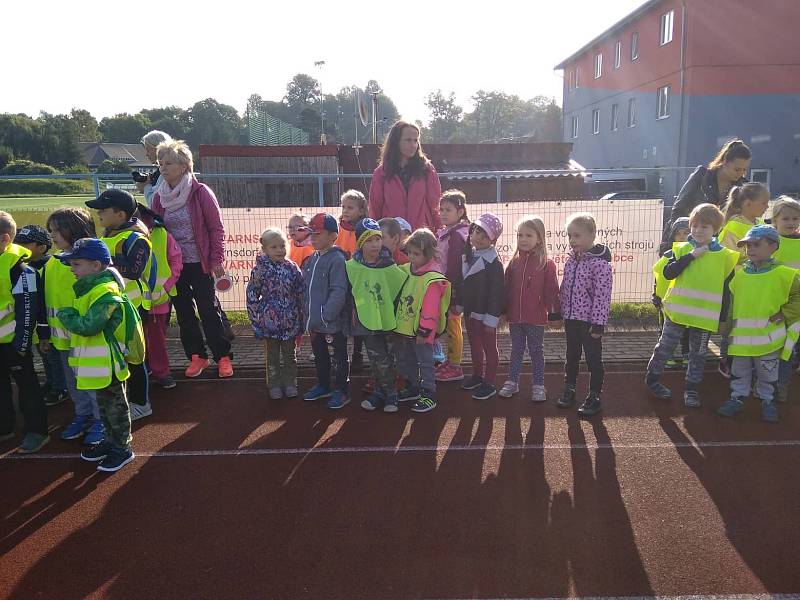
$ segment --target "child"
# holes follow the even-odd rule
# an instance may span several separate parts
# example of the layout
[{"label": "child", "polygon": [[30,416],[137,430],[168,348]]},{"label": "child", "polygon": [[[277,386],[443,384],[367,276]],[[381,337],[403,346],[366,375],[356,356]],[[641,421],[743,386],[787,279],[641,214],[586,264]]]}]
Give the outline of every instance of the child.
[{"label": "child", "polygon": [[84,238],[75,242],[71,252],[59,254],[58,259],[68,264],[76,279],[74,284],[75,298],[74,306],[58,309],[57,318],[71,334],[72,350],[69,361],[75,373],[78,389],[95,389],[106,434],[105,440],[81,452],[81,458],[90,462],[99,462],[97,470],[107,472],[116,472],[135,458],[131,448],[131,419],[124,381],[129,378],[128,366],[122,351],[118,332],[128,327],[121,297],[121,279],[109,267],[111,256],[105,243],[95,238]]},{"label": "child", "polygon": [[734,417],[742,410],[744,400],[750,395],[753,372],[756,376],[755,393],[761,404],[761,415],[764,422],[778,422],[778,412],[774,402],[774,395],[779,373],[779,358],[787,359],[797,340],[797,331],[787,340],[787,324],[797,322],[800,317],[800,281],[796,270],[776,263],[772,256],[779,246],[780,238],[778,231],[766,225],[752,227],[738,243],[746,248],[748,259],[742,269],[738,270],[730,283],[732,328],[730,334],[729,355],[733,357],[731,368],[731,396],[717,411],[721,416]]},{"label": "child", "polygon": [[[313,216],[308,224],[315,253],[306,260],[303,270],[305,285],[304,308],[305,328],[311,337],[318,383],[302,397],[308,402],[328,397],[327,407],[333,409],[339,409],[351,402],[348,395],[349,373],[346,332],[349,312],[347,304],[348,284],[345,253],[334,244],[339,232],[337,221],[331,214],[320,213]],[[331,389],[331,365],[329,346],[333,347],[336,370],[335,388]]]},{"label": "child", "polygon": [[[658,309],[660,325],[662,329],[664,320],[663,307],[663,300],[671,282],[665,278],[663,272],[665,266],[673,256],[673,245],[685,242],[689,234],[689,222],[688,217],[680,217],[672,223],[667,237],[669,246],[653,266],[653,272],[655,280],[652,301],[653,305]],[[684,365],[688,357],[689,329],[685,330],[681,339],[681,356],[677,359],[673,358],[667,359],[666,368],[679,368]]]},{"label": "child", "polygon": [[751,227],[765,223],[762,217],[767,209],[769,201],[769,191],[762,183],[750,182],[732,188],[725,204],[722,209],[725,216],[725,225],[719,235],[719,241],[723,246],[740,253],[740,265],[746,260],[746,252],[741,252],[738,243]]},{"label": "child", "polygon": [[276,228],[268,228],[262,234],[260,239],[263,254],[258,255],[247,286],[247,310],[256,338],[265,339],[267,362],[267,378],[270,399],[280,400],[285,392],[287,398],[297,398],[297,365],[295,340],[302,330],[302,305],[305,286],[302,273],[296,263],[286,258],[288,242],[282,231]]},{"label": "child", "polygon": [[[71,335],[57,317],[58,310],[65,307],[72,307],[75,301],[73,285],[76,280],[69,267],[58,260],[50,260],[44,268],[43,282],[47,317],[51,332],[51,347],[49,351],[58,357],[65,377],[67,388],[74,404],[74,417],[70,424],[63,430],[60,437],[64,440],[71,440],[83,437],[83,442],[90,445],[102,442],[105,436],[105,432],[94,390],[78,389],[74,372],[68,363],[69,352],[71,348]],[[95,236],[95,224],[88,212],[82,208],[72,207],[58,208],[48,218],[46,225],[52,237],[55,247],[62,252],[69,252],[77,240]]]},{"label": "child", "polygon": [[493,213],[483,213],[470,225],[468,241],[462,261],[462,283],[458,292],[459,304],[454,308],[454,313],[465,315],[467,332],[472,356],[473,375],[460,386],[465,390],[474,390],[472,397],[478,400],[484,400],[496,395],[496,374],[499,361],[496,331],[503,308],[505,295],[503,266],[494,247],[503,230],[503,225]]},{"label": "child", "polygon": [[566,228],[571,250],[565,264],[560,294],[566,339],[565,388],[557,404],[561,409],[574,405],[580,360],[583,351],[590,373],[590,391],[578,411],[579,415],[589,417],[602,410],[601,397],[604,374],[602,355],[602,337],[608,318],[612,288],[611,252],[605,245],[595,244],[596,224],[594,217],[588,213],[575,213],[567,219]]},{"label": "child", "polygon": [[[46,407],[55,406],[69,399],[64,373],[59,356],[56,352],[50,352],[50,336],[46,310],[40,312],[37,327],[38,335],[34,341],[41,358],[45,374],[45,383],[42,390]],[[49,253],[52,243],[52,238],[45,228],[38,225],[27,225],[18,230],[13,242],[27,249],[30,253],[27,263],[36,270],[41,279],[44,275],[45,267],[52,257]],[[42,301],[44,290],[44,282],[42,278]]]},{"label": "child", "polygon": [[381,229],[383,246],[392,254],[393,259],[397,265],[407,264],[409,260],[402,248],[402,243],[403,231],[400,224],[396,218],[386,217],[377,222]]},{"label": "child", "polygon": [[646,383],[650,391],[659,399],[671,399],[671,391],[658,381],[666,362],[672,355],[685,330],[689,330],[689,356],[685,378],[684,402],[687,407],[696,408],[702,405],[698,396],[698,387],[702,379],[709,336],[719,329],[720,316],[723,310],[723,295],[726,283],[732,276],[739,254],[719,244],[714,235],[722,226],[724,215],[715,205],[706,203],[696,206],[689,218],[691,232],[687,242],[678,245],[663,272],[666,279],[673,282],[666,292],[663,303],[664,321],[660,338],[655,347],[647,368]]},{"label": "child", "polygon": [[543,339],[545,327],[549,322],[556,324],[561,320],[559,290],[555,263],[547,257],[545,225],[539,216],[526,216],[517,225],[517,249],[505,272],[505,313],[510,329],[512,344],[509,376],[498,395],[509,397],[518,392],[520,373],[526,346],[533,365],[532,401],[537,402],[546,402],[546,392],[544,384],[544,366]]},{"label": "child", "polygon": [[310,234],[307,230],[308,222],[306,216],[301,213],[294,213],[290,218],[287,227],[287,231],[290,239],[289,248],[289,259],[301,268],[306,258],[313,254],[314,249],[311,243]]},{"label": "child", "polygon": [[394,353],[389,340],[389,335],[397,326],[395,301],[407,276],[394,262],[388,249],[383,246],[381,228],[373,219],[365,218],[356,224],[357,249],[352,258],[345,264],[354,302],[354,324],[353,333],[363,337],[375,383],[374,392],[361,402],[362,408],[372,411],[383,405],[384,412],[398,412],[398,397],[395,387],[396,371]]},{"label": "child", "polygon": [[410,410],[419,413],[432,411],[437,405],[435,397],[436,389],[434,370],[433,345],[436,336],[442,333],[446,326],[446,314],[450,301],[450,284],[439,270],[437,241],[433,233],[427,229],[418,229],[406,240],[404,248],[411,262],[400,267],[408,276],[400,292],[397,308],[397,321],[395,347],[400,375],[405,379],[406,385],[399,395],[399,401],[415,401]]},{"label": "child", "polygon": [[448,321],[446,333],[448,337],[447,358],[436,370],[436,380],[442,382],[463,380],[464,376],[461,364],[463,349],[462,316],[454,308],[460,304],[458,296],[462,280],[462,260],[469,231],[469,220],[467,214],[465,194],[459,190],[454,189],[445,191],[440,200],[439,210],[443,226],[437,233],[437,238],[445,275],[451,283],[453,292],[448,313]]},{"label": "child", "polygon": [[[780,236],[780,245],[773,255],[776,262],[794,269],[800,269],[800,202],[788,196],[782,196],[774,203],[772,210],[772,222]],[[776,401],[785,403],[788,399],[788,392],[793,368],[796,364],[799,345],[795,344],[794,349],[787,359],[780,361],[779,376],[776,393]],[[800,331],[800,324],[795,323],[790,326],[789,339]]]},{"label": "child", "polygon": [[[85,202],[88,207],[96,210],[99,222],[105,229],[101,240],[107,245],[112,256],[113,265],[122,277],[124,282],[124,291],[135,307],[143,313],[151,309],[151,291],[157,277],[155,261],[151,260],[152,248],[147,227],[135,216],[137,205],[132,195],[123,190],[109,189],[102,193],[96,199]],[[146,367],[142,365],[130,365],[130,379],[127,390],[131,408],[131,420],[133,421],[153,415],[149,397],[149,384]]]},{"label": "child", "polygon": [[17,383],[19,407],[25,421],[25,434],[18,452],[24,454],[37,452],[49,442],[46,406],[34,369],[32,353],[33,337],[39,312],[44,311],[44,304],[41,298],[41,283],[36,270],[23,263],[30,255],[28,250],[13,243],[16,233],[16,223],[10,214],[0,210],[0,442],[14,438],[15,413],[12,395],[11,378]]},{"label": "child", "polygon": [[[341,197],[341,206],[342,210],[339,225],[340,230],[335,245],[344,251],[347,259],[351,258],[357,248],[357,243],[355,229],[356,223],[368,216],[368,205],[366,197],[360,191],[351,189],[345,192]],[[350,363],[350,371],[357,372],[363,368],[363,341],[360,336],[354,336],[353,341],[353,351]]]},{"label": "child", "polygon": [[412,230],[410,223],[402,217],[395,217],[395,219],[401,227],[401,237],[400,241],[401,247],[404,247],[406,241],[411,234]]}]

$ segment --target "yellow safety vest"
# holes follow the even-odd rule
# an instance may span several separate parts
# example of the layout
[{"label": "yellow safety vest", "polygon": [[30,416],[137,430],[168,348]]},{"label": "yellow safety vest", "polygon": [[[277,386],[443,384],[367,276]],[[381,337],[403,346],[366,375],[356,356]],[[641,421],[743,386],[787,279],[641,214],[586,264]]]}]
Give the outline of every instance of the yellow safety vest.
[{"label": "yellow safety vest", "polygon": [[672,282],[664,277],[664,269],[669,260],[667,256],[662,256],[654,265],[652,269],[655,280],[655,293],[657,297],[663,301],[668,290]]},{"label": "yellow safety vest", "polygon": [[773,258],[779,263],[794,269],[800,269],[800,238],[790,238],[781,236],[780,241],[780,245],[773,255]]},{"label": "yellow safety vest", "polygon": [[[150,233],[150,239],[152,247],[152,253],[155,257],[156,265],[156,277],[155,284],[150,293],[152,306],[156,306],[167,303],[170,298],[175,296],[176,290],[174,285],[168,292],[164,287],[166,281],[170,278],[172,274],[167,255],[167,230],[161,226],[154,226]],[[148,268],[146,271],[151,272]]]},{"label": "yellow safety vest", "polygon": [[416,337],[419,326],[422,306],[425,294],[431,283],[443,281],[448,284],[440,302],[439,319],[436,334],[440,334],[445,330],[447,323],[447,311],[450,303],[451,289],[448,281],[443,274],[436,272],[430,272],[420,275],[413,275],[410,269],[411,265],[408,263],[399,267],[408,276],[403,285],[399,294],[397,312],[397,326],[395,330],[399,334],[411,337]]},{"label": "yellow safety vest", "polygon": [[14,338],[16,329],[15,312],[15,305],[12,292],[11,269],[20,262],[30,257],[30,251],[21,246],[11,243],[0,256],[0,343],[10,343]]},{"label": "yellow safety vest", "polygon": [[766,224],[762,218],[757,218],[755,224],[746,223],[733,216],[724,226],[719,234],[718,239],[722,240],[727,233],[731,233],[740,241],[747,233],[751,229],[755,226]]},{"label": "yellow safety vest", "polygon": [[123,247],[125,242],[131,235],[135,234],[142,237],[147,243],[150,248],[150,254],[144,270],[140,278],[136,280],[123,279],[125,283],[125,292],[128,297],[136,308],[141,307],[148,311],[152,307],[151,294],[151,289],[148,282],[155,266],[151,241],[139,232],[128,230],[107,238],[99,238],[106,244],[113,259],[116,254],[123,254]]},{"label": "yellow safety vest", "polygon": [[[663,304],[663,311],[671,321],[686,326],[700,329],[714,333],[718,330],[722,301],[724,283],[739,259],[738,253],[724,247],[719,250],[709,251],[699,258],[694,260],[672,283],[666,294]],[[694,249],[691,243],[686,242],[674,247],[675,258],[679,259]]]},{"label": "yellow safety vest", "polygon": [[737,272],[730,284],[730,290],[733,296],[732,314],[733,320],[728,351],[730,356],[763,356],[783,349],[787,341],[787,331],[784,321],[772,322],[768,319],[780,311],[781,307],[788,301],[789,293],[797,272],[789,267],[778,265],[768,271],[760,273],[749,273],[744,269]]},{"label": "yellow safety vest", "polygon": [[73,306],[75,298],[73,286],[76,280],[69,267],[56,258],[52,257],[44,267],[44,285],[45,303],[47,311],[47,320],[51,330],[51,344],[58,350],[67,351],[71,346],[71,335],[57,317],[57,311],[62,308]]},{"label": "yellow safety vest", "polygon": [[[100,332],[92,336],[82,336],[72,332],[71,341],[72,347],[68,361],[70,366],[74,369],[77,382],[77,388],[89,390],[106,388],[112,383],[112,374],[120,381],[128,380],[129,374],[128,366],[117,344],[106,339],[104,332]],[[99,284],[82,296],[75,299],[73,305],[80,315],[84,316],[92,305],[99,299],[109,293],[116,296],[120,296],[121,292],[116,282],[110,281]],[[124,328],[126,324],[123,311],[123,321],[117,329]],[[123,310],[121,304],[117,310]]]}]

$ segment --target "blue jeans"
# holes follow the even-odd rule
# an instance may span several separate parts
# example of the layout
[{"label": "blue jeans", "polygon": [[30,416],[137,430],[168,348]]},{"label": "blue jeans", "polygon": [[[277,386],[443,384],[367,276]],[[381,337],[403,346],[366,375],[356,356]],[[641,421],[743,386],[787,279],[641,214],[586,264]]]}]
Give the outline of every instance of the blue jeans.
[{"label": "blue jeans", "polygon": [[41,358],[43,364],[45,375],[45,382],[54,390],[59,392],[67,389],[65,377],[60,357],[58,355],[58,351],[51,346],[51,351],[44,353],[40,352],[37,346],[37,351]]},{"label": "blue jeans", "polygon": [[85,416],[91,415],[94,419],[100,419],[100,413],[95,391],[91,390],[78,390],[76,378],[73,369],[68,363],[68,358],[69,352],[55,349],[51,347],[50,353],[57,353],[60,359],[66,383],[66,387],[74,403],[76,415]]},{"label": "blue jeans", "polygon": [[525,351],[527,349],[532,362],[533,370],[533,385],[544,385],[544,369],[545,363],[543,349],[544,326],[521,323],[511,323],[510,328],[512,346],[508,379],[518,384]]}]

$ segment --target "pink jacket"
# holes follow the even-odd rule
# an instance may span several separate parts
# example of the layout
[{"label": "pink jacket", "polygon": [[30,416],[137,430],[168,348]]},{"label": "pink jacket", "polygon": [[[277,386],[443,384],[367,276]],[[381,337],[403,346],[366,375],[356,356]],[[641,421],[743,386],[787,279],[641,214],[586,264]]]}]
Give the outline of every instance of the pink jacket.
[{"label": "pink jacket", "polygon": [[413,178],[407,192],[400,178],[397,174],[387,181],[383,165],[379,165],[373,172],[369,193],[369,216],[376,220],[387,217],[403,217],[409,222],[413,230],[425,227],[436,233],[442,226],[438,206],[442,191],[438,175],[433,165],[429,165],[424,178]]},{"label": "pink jacket", "polygon": [[[206,185],[193,180],[192,187],[187,203],[191,217],[194,240],[200,255],[202,268],[205,273],[210,273],[213,268],[224,265],[225,233],[218,202],[213,191]],[[163,218],[165,211],[161,203],[160,197],[157,192],[153,198],[152,210]]]},{"label": "pink jacket", "polygon": [[[430,284],[427,289],[421,307],[420,316],[419,329],[429,331],[425,338],[426,343],[433,344],[435,339],[439,323],[441,299],[450,283],[446,281],[437,281]],[[421,275],[430,272],[441,272],[438,261],[432,260],[417,271],[411,268],[412,275]]]},{"label": "pink jacket", "polygon": [[506,316],[509,324],[521,323],[535,325],[546,325],[549,319],[559,320],[560,307],[558,282],[554,260],[548,259],[543,269],[539,269],[536,259],[528,252],[520,251],[518,255],[512,259],[505,272]]},{"label": "pink jacket", "polygon": [[612,289],[611,251],[604,245],[598,244],[579,255],[571,251],[565,265],[560,291],[561,303],[561,311],[564,319],[584,321],[600,329],[608,322]]},{"label": "pink jacket", "polygon": [[[164,284],[164,288],[168,291],[173,289],[182,271],[183,266],[181,249],[171,234],[167,233],[167,261],[170,267],[171,274]],[[153,314],[166,314],[170,312],[170,303],[166,302],[165,303],[152,307],[150,311]]]}]

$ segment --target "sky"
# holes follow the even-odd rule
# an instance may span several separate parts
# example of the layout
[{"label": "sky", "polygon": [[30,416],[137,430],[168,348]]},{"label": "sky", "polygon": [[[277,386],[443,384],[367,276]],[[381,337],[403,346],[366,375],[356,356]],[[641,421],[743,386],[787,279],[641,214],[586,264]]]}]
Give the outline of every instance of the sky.
[{"label": "sky", "polygon": [[[392,2],[318,1],[249,2],[238,0],[210,3],[181,1],[124,3],[12,0],[3,4],[0,55],[5,58],[0,86],[0,113],[67,113],[74,107],[87,109],[97,118],[168,105],[187,107],[210,96],[243,112],[248,96],[256,92],[265,99],[280,100],[292,75],[303,72],[318,78],[324,92],[334,92],[347,85],[363,86],[373,78],[395,102],[402,117],[427,122],[426,95],[432,91],[455,92],[458,102],[469,111],[471,97],[478,89],[503,91],[526,99],[540,94],[561,100],[562,71],[553,72],[554,66],[644,2],[640,0],[532,0],[483,3],[440,0]],[[313,65],[324,59],[324,67]]]}]

